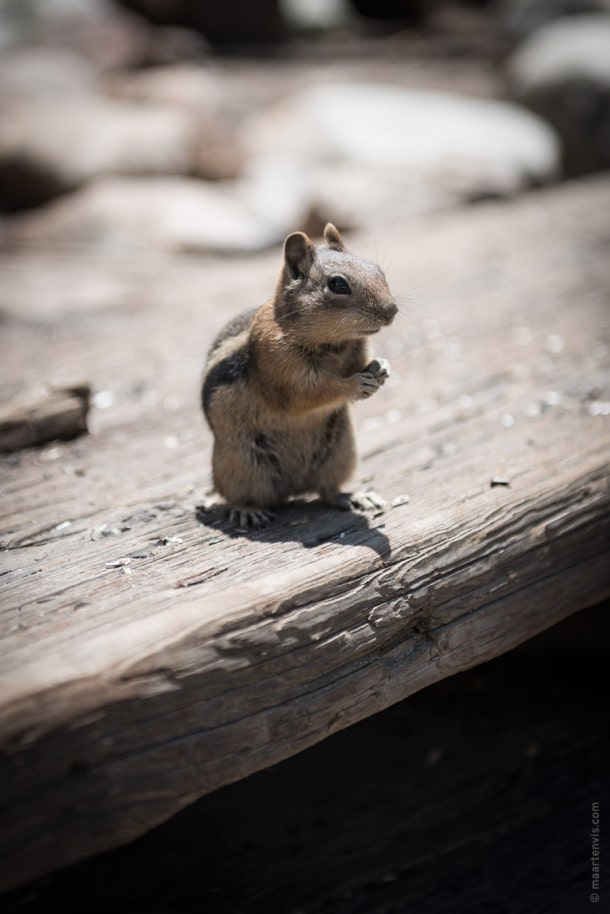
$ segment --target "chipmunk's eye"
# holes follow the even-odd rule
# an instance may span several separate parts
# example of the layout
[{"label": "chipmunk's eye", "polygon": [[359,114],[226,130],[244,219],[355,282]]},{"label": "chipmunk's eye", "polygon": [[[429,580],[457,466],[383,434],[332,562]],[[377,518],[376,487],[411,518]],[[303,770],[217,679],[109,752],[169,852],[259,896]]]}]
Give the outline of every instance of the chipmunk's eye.
[{"label": "chipmunk's eye", "polygon": [[327,283],[329,290],[335,294],[343,294],[347,295],[351,294],[351,289],[347,281],[341,276],[336,275],[329,278]]}]

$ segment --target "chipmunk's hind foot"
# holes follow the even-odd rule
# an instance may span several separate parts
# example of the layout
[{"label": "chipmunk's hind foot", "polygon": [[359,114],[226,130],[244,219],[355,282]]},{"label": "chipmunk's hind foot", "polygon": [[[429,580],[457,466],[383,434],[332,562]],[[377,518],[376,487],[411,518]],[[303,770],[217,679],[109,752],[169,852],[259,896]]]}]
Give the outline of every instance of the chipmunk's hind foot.
[{"label": "chipmunk's hind foot", "polygon": [[371,489],[357,491],[349,495],[352,507],[360,510],[378,512],[384,509],[386,502],[378,493]]},{"label": "chipmunk's hind foot", "polygon": [[273,512],[259,509],[249,508],[230,508],[228,511],[228,518],[230,523],[235,526],[237,530],[245,531],[260,530],[267,526],[274,520],[276,516]]},{"label": "chipmunk's hind foot", "polygon": [[375,492],[370,490],[360,490],[354,493],[342,492],[329,492],[321,493],[321,500],[326,504],[332,507],[336,507],[342,510],[349,511],[355,509],[359,510],[379,512],[385,507],[385,500]]}]

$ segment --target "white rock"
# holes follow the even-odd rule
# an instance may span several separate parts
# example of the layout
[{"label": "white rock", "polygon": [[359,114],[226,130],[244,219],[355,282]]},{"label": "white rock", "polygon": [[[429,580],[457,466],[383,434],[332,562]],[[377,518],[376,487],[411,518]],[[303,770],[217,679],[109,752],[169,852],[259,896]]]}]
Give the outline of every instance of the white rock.
[{"label": "white rock", "polygon": [[492,176],[505,176],[517,184],[530,177],[543,180],[551,175],[557,163],[557,147],[552,131],[532,115],[509,103],[462,97],[434,91],[411,90],[388,86],[350,84],[313,87],[287,99],[276,108],[262,115],[249,132],[249,144],[253,152],[283,151],[321,161],[346,161],[378,167],[416,167],[431,171],[461,169],[476,175],[483,169]]},{"label": "white rock", "polygon": [[559,146],[553,130],[539,118],[513,104],[458,96],[434,91],[412,90],[380,85],[318,85],[291,96],[253,120],[246,129],[245,146],[253,158],[273,156],[277,162],[282,157],[300,169],[327,209],[337,208],[348,221],[361,223],[381,216],[404,215],[405,206],[414,213],[484,194],[511,194],[533,183],[546,182],[556,175],[559,164]]}]

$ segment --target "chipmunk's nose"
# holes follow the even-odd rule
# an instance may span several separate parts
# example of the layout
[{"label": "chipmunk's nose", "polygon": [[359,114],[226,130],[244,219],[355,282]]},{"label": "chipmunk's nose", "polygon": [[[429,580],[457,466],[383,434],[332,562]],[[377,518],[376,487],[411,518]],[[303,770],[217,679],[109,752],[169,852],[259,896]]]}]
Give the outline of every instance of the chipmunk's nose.
[{"label": "chipmunk's nose", "polygon": [[382,315],[384,322],[386,326],[391,324],[398,311],[398,307],[394,301],[389,301],[391,302],[385,304],[382,309]]}]

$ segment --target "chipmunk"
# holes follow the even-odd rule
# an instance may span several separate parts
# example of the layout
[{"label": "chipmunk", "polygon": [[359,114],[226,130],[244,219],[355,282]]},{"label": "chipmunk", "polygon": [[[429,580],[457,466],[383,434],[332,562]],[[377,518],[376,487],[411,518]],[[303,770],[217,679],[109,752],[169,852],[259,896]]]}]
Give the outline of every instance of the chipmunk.
[{"label": "chipmunk", "polygon": [[373,395],[389,377],[390,367],[385,359],[370,360],[368,338],[391,323],[398,310],[381,268],[348,252],[337,228],[329,222],[324,229],[325,245],[315,246],[304,232],[291,233],[284,242],[284,261],[272,299],[261,307],[243,313],[228,323],[214,341],[207,356],[202,389],[202,408],[214,435],[213,478],[216,491],[224,497],[231,521],[241,528],[259,529],[275,518],[272,510],[291,496],[317,492],[324,503],[341,508],[376,508],[384,503],[374,493],[350,494],[340,490],[355,468],[356,450],[350,403]]}]

